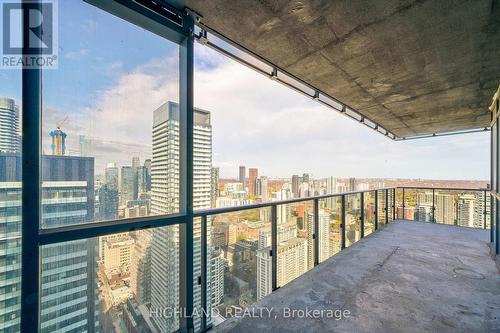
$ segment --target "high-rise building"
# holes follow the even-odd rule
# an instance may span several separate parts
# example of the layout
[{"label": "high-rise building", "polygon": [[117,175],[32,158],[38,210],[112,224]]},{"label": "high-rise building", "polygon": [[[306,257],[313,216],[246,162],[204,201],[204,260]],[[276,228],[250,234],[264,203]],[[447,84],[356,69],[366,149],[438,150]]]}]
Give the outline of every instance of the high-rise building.
[{"label": "high-rise building", "polygon": [[309,183],[310,179],[310,177],[308,173],[304,173],[302,177],[302,183]]},{"label": "high-rise building", "polygon": [[0,97],[0,152],[15,153],[20,152],[21,148],[19,130],[19,109],[14,100],[10,98]]},{"label": "high-rise building", "polygon": [[354,178],[349,178],[348,181],[348,192],[351,192],[356,191],[356,179]]},{"label": "high-rise building", "polygon": [[253,196],[255,196],[256,195],[255,190],[256,180],[258,176],[258,169],[256,168],[249,168],[249,184],[248,182],[249,194]]},{"label": "high-rise building", "polygon": [[146,173],[147,175],[146,180],[147,178],[146,187],[147,192],[151,191],[151,159],[146,159],[144,163],[144,167],[146,168]]},{"label": "high-rise building", "polygon": [[123,273],[127,273],[129,272],[132,260],[132,251],[134,247],[134,239],[128,235],[120,239],[108,239],[105,243],[104,248],[103,265],[106,270],[118,270]]},{"label": "high-rise building", "polygon": [[109,163],[106,168],[105,171],[105,184],[106,184],[111,188],[115,189],[117,192],[119,188],[119,181],[118,183],[119,175],[119,170],[115,163]]},{"label": "high-rise building", "polygon": [[269,197],[268,196],[268,177],[264,176],[262,176],[256,179],[256,195],[260,197],[264,203],[265,202],[268,201]]},{"label": "high-rise building", "polygon": [[244,166],[239,166],[239,182],[243,184],[243,188],[245,188],[246,182],[246,167]]},{"label": "high-rise building", "polygon": [[[151,209],[153,214],[168,214],[177,212],[179,208],[179,117],[179,107],[177,103],[167,102],[154,111],[153,120],[153,144]],[[154,230],[151,248],[151,307],[157,309],[174,308],[179,306],[179,226],[170,226]],[[193,199],[194,209],[211,208],[211,183],[212,131],[209,111],[194,109],[194,154],[193,158],[194,170]],[[199,223],[195,223],[194,230],[194,276],[197,277],[200,273],[201,249],[200,245],[201,227]],[[176,330],[179,324],[178,318],[156,318],[155,322],[162,332],[168,332]],[[201,289],[196,280],[191,281],[194,285],[194,304],[199,304],[201,300]],[[200,326],[200,318],[195,317],[195,326]]]},{"label": "high-rise building", "polygon": [[[334,177],[328,177],[326,183],[326,194],[333,194],[337,193],[337,179]],[[333,198],[327,198],[326,201],[326,207],[332,210],[336,209],[336,204],[337,198],[331,197]]]},{"label": "high-rise building", "polygon": [[212,251],[210,262],[210,278],[209,282],[211,286],[210,291],[211,292],[210,301],[212,307],[217,307],[224,303],[224,273],[226,265],[226,260],[224,257],[224,253],[219,249],[215,249],[217,250]]},{"label": "high-rise building", "polygon": [[[328,259],[331,255],[330,245],[330,216],[327,212],[322,209],[320,209],[318,213],[318,247],[319,261],[321,262]],[[308,239],[308,246],[309,268],[311,268],[311,262],[314,263],[314,250],[313,248],[314,244],[314,240],[311,236]],[[313,235],[314,231],[313,227],[314,225],[314,214],[311,210],[307,213],[308,231],[308,235]]]},{"label": "high-rise building", "polygon": [[98,189],[99,206],[99,211],[98,216],[99,220],[112,220],[118,218],[119,197],[117,189],[111,185],[105,184]]},{"label": "high-rise building", "polygon": [[454,203],[454,199],[452,194],[440,193],[435,193],[435,220],[438,223],[455,225],[456,223],[456,212]]},{"label": "high-rise building", "polygon": [[130,271],[130,285],[135,298],[139,304],[143,304],[151,302],[151,243],[153,231],[149,229],[136,231],[132,235],[135,239],[135,245],[132,254],[132,261]]},{"label": "high-rise building", "polygon": [[136,189],[137,191],[136,198],[139,198],[140,195],[148,192],[148,179],[147,168],[144,166],[138,166],[136,170],[137,187]]},{"label": "high-rise building", "polygon": [[463,194],[458,197],[457,208],[457,225],[467,227],[474,227],[475,215],[476,210],[477,212],[476,205],[476,195],[472,194]]},{"label": "high-rise building", "polygon": [[211,170],[211,207],[216,207],[217,196],[218,198],[219,196],[219,181],[220,169],[217,167],[213,167]]},{"label": "high-rise building", "polygon": [[132,167],[130,166],[122,166],[121,170],[120,185],[120,205],[126,205],[128,201],[135,199],[135,181],[136,177]]},{"label": "high-rise building", "polygon": [[[53,332],[70,324],[76,331],[93,332],[96,328],[96,273],[97,265],[94,238],[43,246],[40,251],[41,258],[41,319],[40,332]],[[42,216],[41,227],[47,228],[91,222],[94,217],[94,177],[93,158],[58,156],[42,156],[43,167],[41,192],[42,200]],[[11,250],[0,253],[0,261],[4,263],[0,283],[4,291],[0,303],[0,307],[6,310],[1,328],[5,332],[19,332],[21,276],[20,268],[21,256],[21,241],[20,237],[22,220],[21,213],[21,157],[17,154],[1,153],[0,160],[0,209],[5,225],[0,232],[0,243]]]},{"label": "high-rise building", "polygon": [[297,175],[293,175],[292,178],[292,192],[294,197],[297,198],[299,197],[299,188],[301,181],[299,176]]}]

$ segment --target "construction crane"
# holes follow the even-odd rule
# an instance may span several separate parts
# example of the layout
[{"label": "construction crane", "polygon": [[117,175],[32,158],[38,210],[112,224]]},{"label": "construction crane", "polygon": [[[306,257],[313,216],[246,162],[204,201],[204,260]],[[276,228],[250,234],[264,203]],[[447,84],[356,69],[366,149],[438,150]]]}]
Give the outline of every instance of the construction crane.
[{"label": "construction crane", "polygon": [[57,129],[60,129],[64,123],[68,120],[68,116],[67,115],[64,119],[57,123],[56,122]]}]

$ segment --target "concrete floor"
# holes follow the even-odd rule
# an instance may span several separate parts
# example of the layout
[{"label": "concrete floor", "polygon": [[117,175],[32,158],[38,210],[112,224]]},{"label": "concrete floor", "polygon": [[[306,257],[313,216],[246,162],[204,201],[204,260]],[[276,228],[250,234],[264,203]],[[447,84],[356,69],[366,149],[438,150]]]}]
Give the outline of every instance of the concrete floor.
[{"label": "concrete floor", "polygon": [[[273,332],[385,332],[500,332],[500,274],[498,268],[489,255],[488,241],[489,231],[417,222],[398,222],[387,226],[338,254],[309,272],[256,303],[252,308],[257,311],[262,307],[274,308],[270,316],[265,311],[263,318],[233,318],[216,327],[212,332]],[[323,311],[324,318],[298,318],[303,314],[295,312],[295,319],[284,318],[284,309],[313,309],[350,310],[350,317],[339,320],[325,317],[329,314]]]}]

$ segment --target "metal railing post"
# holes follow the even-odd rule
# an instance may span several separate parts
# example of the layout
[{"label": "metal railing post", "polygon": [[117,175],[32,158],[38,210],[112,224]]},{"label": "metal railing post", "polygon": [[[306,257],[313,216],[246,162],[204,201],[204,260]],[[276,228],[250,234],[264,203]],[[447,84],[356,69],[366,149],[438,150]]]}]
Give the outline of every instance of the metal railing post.
[{"label": "metal railing post", "polygon": [[[402,218],[400,219],[404,220],[405,218],[405,189],[403,186],[402,191]],[[398,217],[399,219],[399,214]]]},{"label": "metal railing post", "polygon": [[208,309],[207,294],[207,271],[208,267],[207,262],[207,246],[208,248],[207,239],[207,216],[205,215],[201,217],[201,235],[200,239],[201,243],[201,275],[199,278],[199,282],[201,285],[201,304],[202,308],[201,319],[201,331],[206,330],[207,326],[207,313]]},{"label": "metal railing post", "polygon": [[273,291],[279,288],[277,284],[278,283],[277,279],[278,255],[278,237],[277,232],[278,234],[277,219],[277,205],[271,205],[271,239],[272,243],[271,247],[272,265],[272,289]]},{"label": "metal railing post", "polygon": [[313,220],[314,226],[314,232],[312,236],[313,236],[314,244],[314,266],[318,265],[319,263],[319,201],[318,199],[314,199],[314,222]]},{"label": "metal railing post", "polygon": [[389,222],[389,200],[388,202],[389,194],[389,190],[384,190],[385,194],[385,224],[387,225]]},{"label": "metal railing post", "polygon": [[374,222],[375,226],[375,230],[379,229],[378,228],[378,191],[375,191],[375,208],[374,210],[375,218]]},{"label": "metal railing post", "polygon": [[341,249],[345,249],[346,241],[346,218],[345,216],[346,210],[345,195],[342,195],[341,198]]},{"label": "metal railing post", "polygon": [[393,222],[396,218],[396,189],[395,187],[392,191],[392,220]]},{"label": "metal railing post", "polygon": [[486,197],[487,193],[485,189],[483,192],[483,200],[484,198],[483,207],[483,229],[486,229],[487,211],[487,201]]},{"label": "metal railing post", "polygon": [[360,237],[363,238],[364,238],[364,219],[365,221],[364,214],[365,213],[364,206],[364,196],[365,192],[361,192],[361,211],[360,218],[361,216],[360,223]]},{"label": "metal railing post", "polygon": [[435,214],[436,209],[435,206],[435,189],[432,189],[432,222],[435,223],[436,223]]},{"label": "metal railing post", "polygon": [[494,239],[494,233],[495,223],[496,225],[495,217],[494,206],[496,202],[496,198],[491,194],[490,195],[490,243],[493,243]]}]

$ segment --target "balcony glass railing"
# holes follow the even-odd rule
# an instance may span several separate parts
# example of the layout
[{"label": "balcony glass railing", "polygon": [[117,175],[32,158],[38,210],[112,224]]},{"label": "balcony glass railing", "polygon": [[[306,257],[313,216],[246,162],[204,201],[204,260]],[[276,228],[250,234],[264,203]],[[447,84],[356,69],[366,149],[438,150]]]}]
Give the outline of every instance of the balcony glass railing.
[{"label": "balcony glass railing", "polygon": [[466,227],[486,229],[490,228],[490,198],[489,191],[484,189],[463,189],[441,188],[406,188],[397,188],[396,193],[397,218],[400,219],[461,226]]}]

